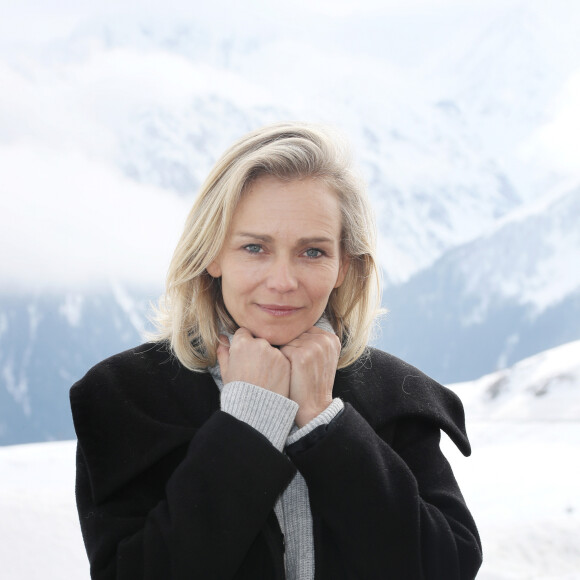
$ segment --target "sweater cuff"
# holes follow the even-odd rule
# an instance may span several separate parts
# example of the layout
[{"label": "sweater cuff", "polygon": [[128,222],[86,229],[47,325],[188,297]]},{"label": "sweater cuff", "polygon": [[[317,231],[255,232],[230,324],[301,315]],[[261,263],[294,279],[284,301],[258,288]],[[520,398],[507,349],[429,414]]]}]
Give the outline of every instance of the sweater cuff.
[{"label": "sweater cuff", "polygon": [[291,433],[287,440],[287,445],[291,445],[303,437],[304,437],[321,425],[328,425],[344,408],[344,402],[339,398],[334,398],[328,407],[321,413],[308,422],[307,424]]},{"label": "sweater cuff", "polygon": [[250,425],[270,440],[271,444],[282,452],[299,407],[297,403],[283,396],[252,384],[241,381],[233,381],[224,385],[221,394],[221,410]]}]

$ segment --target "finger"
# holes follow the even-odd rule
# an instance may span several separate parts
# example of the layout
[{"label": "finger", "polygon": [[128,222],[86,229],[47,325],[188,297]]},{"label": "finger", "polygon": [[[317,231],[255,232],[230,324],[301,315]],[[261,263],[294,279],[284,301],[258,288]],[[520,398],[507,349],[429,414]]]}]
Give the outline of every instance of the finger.
[{"label": "finger", "polygon": [[323,342],[328,339],[333,340],[338,338],[334,333],[330,333],[324,330],[320,329],[316,327],[311,328],[291,341],[285,346],[294,346],[307,345],[309,344]]},{"label": "finger", "polygon": [[253,338],[252,334],[248,329],[244,327],[239,327],[236,331],[233,336],[234,340],[236,337],[243,338]]},{"label": "finger", "polygon": [[305,333],[312,334],[331,334],[330,332],[321,328],[316,326],[312,326],[312,327],[308,329]]},{"label": "finger", "polygon": [[318,340],[320,336],[320,340],[331,340],[332,344],[340,346],[340,340],[336,334],[317,327],[313,327],[302,335],[307,339],[314,340]]},{"label": "finger", "polygon": [[337,337],[333,332],[330,332],[315,326],[313,326],[297,337],[288,343],[289,344],[299,342],[315,340],[322,339],[325,337]]},{"label": "finger", "polygon": [[280,351],[287,357],[299,350],[311,348],[312,346],[316,344],[316,339],[313,337],[308,337],[303,334],[282,347],[280,347]]},{"label": "finger", "polygon": [[295,346],[286,345],[284,346],[279,348],[280,353],[282,353],[286,358],[286,359],[290,360],[291,356],[292,350],[296,348]]},{"label": "finger", "polygon": [[328,352],[330,351],[339,356],[341,349],[341,345],[340,341],[336,335],[328,333],[323,334],[313,334],[308,336],[304,334],[289,343],[280,349],[283,354],[288,358],[292,358],[296,353],[305,350],[316,352]]}]

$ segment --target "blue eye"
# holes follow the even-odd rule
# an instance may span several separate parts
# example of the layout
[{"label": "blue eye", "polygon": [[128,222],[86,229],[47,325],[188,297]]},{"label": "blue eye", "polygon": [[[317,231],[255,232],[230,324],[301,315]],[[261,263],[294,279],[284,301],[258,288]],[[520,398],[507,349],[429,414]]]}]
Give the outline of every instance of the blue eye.
[{"label": "blue eye", "polygon": [[316,248],[309,248],[305,253],[306,257],[311,258],[318,258],[322,256],[323,252],[320,250]]},{"label": "blue eye", "polygon": [[259,254],[262,249],[260,245],[258,244],[249,244],[245,246],[244,247],[245,250],[252,254]]}]

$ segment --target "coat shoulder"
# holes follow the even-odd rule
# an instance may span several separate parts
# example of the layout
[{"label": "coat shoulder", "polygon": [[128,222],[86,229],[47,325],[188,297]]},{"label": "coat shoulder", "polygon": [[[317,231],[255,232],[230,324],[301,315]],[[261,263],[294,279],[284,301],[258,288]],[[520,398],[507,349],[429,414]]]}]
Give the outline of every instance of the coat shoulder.
[{"label": "coat shoulder", "polygon": [[182,367],[175,358],[167,344],[163,342],[157,343],[145,343],[135,347],[111,356],[98,363],[88,370],[84,377],[75,383],[71,389],[71,396],[86,395],[94,388],[127,387],[132,383],[146,377],[159,374],[161,372],[169,376],[178,376]]},{"label": "coat shoulder", "polygon": [[339,371],[337,375],[337,395],[358,408],[369,422],[376,427],[391,421],[406,419],[415,419],[433,423],[447,433],[464,455],[470,455],[470,448],[465,429],[465,418],[463,406],[457,395],[412,365],[393,355],[375,348],[368,347],[364,355],[350,366]]},{"label": "coat shoulder", "polygon": [[165,343],[147,343],[108,358],[94,366],[70,390],[71,410],[79,444],[86,461],[95,498],[101,499],[135,476],[177,448],[188,443],[197,429],[219,408],[219,392],[210,374],[193,372],[185,368],[172,354]]},{"label": "coat shoulder", "polygon": [[92,418],[98,420],[112,412],[121,418],[125,414],[136,413],[147,416],[154,420],[178,420],[188,409],[191,405],[199,405],[201,401],[217,400],[217,388],[209,373],[194,372],[184,367],[172,353],[167,343],[146,343],[112,356],[96,364],[77,382],[70,388],[70,400],[76,427],[84,427],[78,419],[83,417],[83,423]]}]

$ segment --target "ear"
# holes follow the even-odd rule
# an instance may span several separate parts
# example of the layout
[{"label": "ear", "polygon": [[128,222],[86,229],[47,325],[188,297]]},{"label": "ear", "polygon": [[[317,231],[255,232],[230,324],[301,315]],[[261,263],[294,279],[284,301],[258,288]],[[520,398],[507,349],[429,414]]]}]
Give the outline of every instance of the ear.
[{"label": "ear", "polygon": [[206,269],[209,274],[214,278],[218,278],[222,276],[221,266],[218,260],[217,259],[208,265]]},{"label": "ear", "polygon": [[350,259],[347,255],[341,258],[341,262],[338,273],[336,282],[333,288],[338,288],[343,283],[349,268],[350,264]]}]

